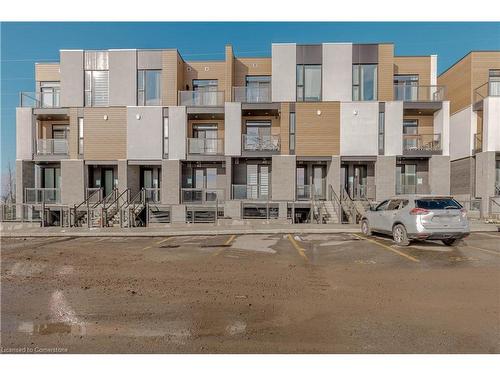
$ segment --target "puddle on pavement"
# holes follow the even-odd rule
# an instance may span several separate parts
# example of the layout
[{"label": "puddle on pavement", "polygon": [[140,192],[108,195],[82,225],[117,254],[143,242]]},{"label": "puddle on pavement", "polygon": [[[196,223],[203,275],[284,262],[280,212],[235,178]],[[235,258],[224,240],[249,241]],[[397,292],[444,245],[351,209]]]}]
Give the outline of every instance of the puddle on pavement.
[{"label": "puddle on pavement", "polygon": [[25,277],[40,273],[46,268],[46,265],[42,263],[31,262],[27,261],[29,262],[19,262],[15,263],[10,271],[10,274],[16,276],[25,276]]},{"label": "puddle on pavement", "polygon": [[237,237],[232,243],[230,247],[235,249],[252,251],[268,253],[275,254],[276,250],[270,248],[278,243],[279,239],[268,236],[258,235],[246,235]]}]

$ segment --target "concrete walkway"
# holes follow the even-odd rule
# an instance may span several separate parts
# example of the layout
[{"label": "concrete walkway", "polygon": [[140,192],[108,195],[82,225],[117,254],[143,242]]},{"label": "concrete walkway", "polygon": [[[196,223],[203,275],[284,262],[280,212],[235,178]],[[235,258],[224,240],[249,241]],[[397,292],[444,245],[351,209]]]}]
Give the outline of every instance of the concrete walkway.
[{"label": "concrete walkway", "polygon": [[[264,234],[313,233],[327,234],[332,233],[357,233],[361,231],[359,225],[347,224],[284,224],[259,222],[248,224],[222,224],[218,225],[210,224],[166,224],[160,227],[122,228],[113,227],[109,228],[71,228],[30,226],[25,223],[0,223],[0,237],[153,237],[176,236],[211,235],[240,234]],[[498,232],[500,227],[496,224],[488,224],[477,222],[471,222],[471,232]]]}]

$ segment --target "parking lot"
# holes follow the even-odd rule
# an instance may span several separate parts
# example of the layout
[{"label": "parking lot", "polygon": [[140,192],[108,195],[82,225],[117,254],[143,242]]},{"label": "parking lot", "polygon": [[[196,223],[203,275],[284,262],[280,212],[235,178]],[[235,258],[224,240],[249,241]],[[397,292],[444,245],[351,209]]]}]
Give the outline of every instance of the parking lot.
[{"label": "parking lot", "polygon": [[73,353],[161,352],[166,353],[500,353],[500,233],[473,233],[456,247],[448,247],[439,242],[419,242],[407,247],[396,247],[390,238],[380,236],[367,238],[355,233],[321,234],[188,236],[152,238],[99,237],[2,239],[1,289],[1,322],[2,348],[35,348]]}]

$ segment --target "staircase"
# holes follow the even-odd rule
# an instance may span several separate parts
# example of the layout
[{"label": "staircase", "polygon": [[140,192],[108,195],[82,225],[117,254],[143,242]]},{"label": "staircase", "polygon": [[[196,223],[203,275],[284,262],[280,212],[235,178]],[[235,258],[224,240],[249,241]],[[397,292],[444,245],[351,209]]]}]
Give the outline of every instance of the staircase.
[{"label": "staircase", "polygon": [[337,212],[335,208],[335,202],[327,200],[325,201],[316,201],[314,207],[314,214],[316,219],[320,222],[324,224],[334,224],[340,222]]}]

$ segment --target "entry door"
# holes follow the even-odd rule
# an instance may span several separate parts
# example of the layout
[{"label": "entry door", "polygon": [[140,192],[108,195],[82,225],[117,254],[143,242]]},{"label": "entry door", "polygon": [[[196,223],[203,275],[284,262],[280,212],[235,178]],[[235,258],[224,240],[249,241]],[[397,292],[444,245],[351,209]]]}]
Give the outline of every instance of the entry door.
[{"label": "entry door", "polygon": [[326,171],[324,166],[313,166],[313,181],[315,198],[318,199],[325,199],[325,173]]},{"label": "entry door", "polygon": [[297,167],[296,172],[296,184],[297,198],[300,199],[308,199],[307,185],[306,180],[306,168],[302,166],[301,167]]},{"label": "entry door", "polygon": [[265,165],[260,165],[252,164],[247,166],[247,199],[254,199],[267,198],[269,194],[269,167]]},{"label": "entry door", "polygon": [[203,125],[194,125],[193,130],[193,136],[198,139],[197,143],[198,152],[195,153],[213,154],[217,154],[217,133],[218,133],[216,124],[205,124]]},{"label": "entry door", "polygon": [[68,150],[67,149],[67,140],[69,137],[69,125],[52,125],[52,136],[54,144],[53,145],[53,154],[66,154]]},{"label": "entry door", "polygon": [[356,198],[361,198],[365,197],[366,193],[367,166],[365,165],[361,165],[359,166],[355,166],[354,169],[353,193],[353,197]]},{"label": "entry door", "polygon": [[108,196],[113,190],[114,186],[114,176],[113,169],[108,168],[104,168],[102,172],[103,176],[102,180],[103,182],[103,188],[104,196]]}]

